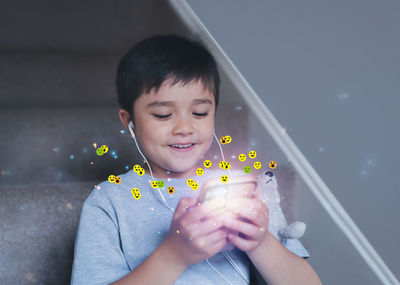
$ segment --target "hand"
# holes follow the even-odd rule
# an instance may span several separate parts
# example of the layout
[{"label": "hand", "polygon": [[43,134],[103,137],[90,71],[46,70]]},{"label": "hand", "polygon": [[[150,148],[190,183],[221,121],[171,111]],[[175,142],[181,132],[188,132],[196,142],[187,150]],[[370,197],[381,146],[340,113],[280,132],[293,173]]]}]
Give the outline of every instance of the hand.
[{"label": "hand", "polygon": [[222,206],[216,202],[209,202],[198,205],[197,198],[182,198],[179,202],[175,211],[171,224],[169,234],[164,242],[170,250],[175,255],[176,259],[186,266],[197,263],[218,253],[227,243],[228,230],[223,227],[224,214],[226,210],[217,213],[214,211]]},{"label": "hand", "polygon": [[226,207],[239,216],[234,217],[230,216],[225,219],[224,224],[225,227],[240,233],[238,235],[228,234],[228,240],[230,241],[237,247],[243,251],[250,252],[257,248],[266,237],[268,230],[268,209],[262,201],[252,198],[238,198],[227,202]]}]

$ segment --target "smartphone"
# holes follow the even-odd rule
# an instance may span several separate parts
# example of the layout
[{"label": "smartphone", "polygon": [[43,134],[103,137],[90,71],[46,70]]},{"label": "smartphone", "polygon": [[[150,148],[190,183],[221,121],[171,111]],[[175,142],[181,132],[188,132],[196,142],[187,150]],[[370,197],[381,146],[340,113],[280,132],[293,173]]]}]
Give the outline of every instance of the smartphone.
[{"label": "smartphone", "polygon": [[218,199],[224,203],[229,200],[236,198],[254,198],[257,194],[257,178],[252,175],[241,175],[239,176],[227,177],[230,179],[225,183],[220,180],[220,178],[214,178],[207,181],[202,188],[199,195],[198,200],[201,203],[209,201],[213,199]]},{"label": "smartphone", "polygon": [[[213,211],[214,215],[226,212],[224,215],[229,216],[238,216],[234,213],[225,209],[225,203],[230,200],[236,198],[253,198],[258,196],[257,182],[257,178],[252,175],[242,175],[240,176],[227,177],[229,178],[228,182],[224,183],[218,178],[208,180],[201,189],[198,199],[199,202],[202,203],[214,200],[220,204],[220,207]],[[221,250],[231,250],[236,247],[230,242]],[[230,233],[235,235],[239,235],[239,232],[234,231],[230,229]]]}]

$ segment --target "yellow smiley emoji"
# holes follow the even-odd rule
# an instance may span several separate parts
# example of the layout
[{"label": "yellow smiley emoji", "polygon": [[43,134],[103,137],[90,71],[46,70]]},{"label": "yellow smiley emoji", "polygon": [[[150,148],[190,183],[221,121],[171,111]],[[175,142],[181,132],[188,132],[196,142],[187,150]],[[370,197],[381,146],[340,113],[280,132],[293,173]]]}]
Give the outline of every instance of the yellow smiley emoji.
[{"label": "yellow smiley emoji", "polygon": [[246,159],[246,155],[244,154],[240,154],[238,158],[241,162],[244,162]]},{"label": "yellow smiley emoji", "polygon": [[232,138],[228,135],[226,136],[225,137],[227,145],[228,144],[232,141]]},{"label": "yellow smiley emoji", "polygon": [[157,188],[157,181],[155,180],[154,179],[151,183],[151,187],[153,188]]},{"label": "yellow smiley emoji", "polygon": [[115,176],[113,175],[109,175],[108,177],[108,181],[112,183],[114,183],[115,179]]},{"label": "yellow smiley emoji", "polygon": [[220,143],[222,144],[226,144],[226,140],[225,136],[220,138]]},{"label": "yellow smiley emoji", "polygon": [[222,169],[225,169],[225,161],[220,161],[219,163],[219,167]]},{"label": "yellow smiley emoji", "polygon": [[206,160],[204,161],[204,165],[206,168],[210,168],[212,164],[210,160]]},{"label": "yellow smiley emoji", "polygon": [[261,162],[257,161],[256,162],[255,161],[253,165],[255,169],[260,169],[262,165]]},{"label": "yellow smiley emoji", "polygon": [[198,168],[196,171],[196,174],[200,176],[204,174],[204,170],[202,168]]},{"label": "yellow smiley emoji", "polygon": [[131,191],[134,198],[137,200],[141,198],[141,194],[138,188],[133,188]]},{"label": "yellow smiley emoji", "polygon": [[133,167],[133,171],[138,172],[141,168],[141,166],[137,164],[136,163]]},{"label": "yellow smiley emoji", "polygon": [[229,168],[230,170],[230,163],[225,161],[224,164],[224,169],[228,170]]},{"label": "yellow smiley emoji", "polygon": [[116,184],[120,184],[121,183],[121,179],[118,175],[117,177],[116,175],[114,183]]},{"label": "yellow smiley emoji", "polygon": [[270,161],[269,163],[269,167],[272,169],[276,168],[277,166],[277,165],[276,161]]},{"label": "yellow smiley emoji", "polygon": [[108,151],[108,146],[106,145],[102,145],[101,148],[104,152],[105,153],[109,152]]},{"label": "yellow smiley emoji", "polygon": [[250,153],[248,154],[251,159],[254,159],[255,158],[257,154],[256,155],[256,151],[252,151],[254,150],[248,152]]},{"label": "yellow smiley emoji", "polygon": [[228,182],[228,176],[226,175],[222,175],[221,177],[221,181],[224,183]]},{"label": "yellow smiley emoji", "polygon": [[198,187],[198,183],[193,183],[191,186],[192,190],[197,190],[199,186]]},{"label": "yellow smiley emoji", "polygon": [[173,194],[175,192],[175,188],[173,186],[169,186],[167,190],[169,194]]},{"label": "yellow smiley emoji", "polygon": [[187,181],[187,185],[190,186],[194,183],[194,180],[192,179],[188,179]]},{"label": "yellow smiley emoji", "polygon": [[143,176],[145,172],[146,171],[142,168],[140,168],[140,170],[136,173],[140,176]]}]

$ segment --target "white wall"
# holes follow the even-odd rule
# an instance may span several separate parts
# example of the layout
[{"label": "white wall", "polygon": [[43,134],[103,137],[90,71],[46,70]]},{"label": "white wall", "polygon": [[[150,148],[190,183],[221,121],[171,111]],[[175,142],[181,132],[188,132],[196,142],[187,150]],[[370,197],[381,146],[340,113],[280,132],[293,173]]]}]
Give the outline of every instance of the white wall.
[{"label": "white wall", "polygon": [[259,96],[272,112],[330,189],[395,275],[400,278],[400,269],[398,258],[400,250],[396,243],[400,240],[399,216],[400,188],[398,169],[400,137],[398,129],[400,100],[399,94],[400,76],[400,1],[362,1],[358,0],[344,1],[259,1],[205,0],[201,1],[187,0],[189,4]]}]

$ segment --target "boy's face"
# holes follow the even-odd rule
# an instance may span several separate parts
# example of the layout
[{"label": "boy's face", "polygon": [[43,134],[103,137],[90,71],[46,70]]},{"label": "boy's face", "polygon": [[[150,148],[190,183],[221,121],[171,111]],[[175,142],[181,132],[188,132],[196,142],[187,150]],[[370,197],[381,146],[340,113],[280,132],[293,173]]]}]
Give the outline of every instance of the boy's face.
[{"label": "boy's face", "polygon": [[[151,166],[154,175],[160,177],[165,176],[165,171],[170,171],[169,177],[183,178],[194,175],[198,163],[209,149],[213,139],[214,124],[215,102],[214,95],[204,88],[201,81],[188,84],[184,86],[180,83],[170,86],[170,81],[165,81],[156,94],[153,88],[150,93],[141,95],[134,104],[134,120],[135,126],[134,130],[140,146]],[[195,144],[187,149],[178,149],[171,146],[178,144],[182,145],[191,144]]]}]

